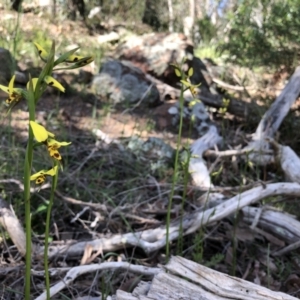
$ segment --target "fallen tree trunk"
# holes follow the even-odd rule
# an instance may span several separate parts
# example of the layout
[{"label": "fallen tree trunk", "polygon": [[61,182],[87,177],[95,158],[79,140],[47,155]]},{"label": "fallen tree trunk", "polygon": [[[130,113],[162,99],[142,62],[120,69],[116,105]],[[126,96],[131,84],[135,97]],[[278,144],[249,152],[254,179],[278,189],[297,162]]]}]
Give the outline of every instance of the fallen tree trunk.
[{"label": "fallen tree trunk", "polygon": [[242,100],[236,99],[232,97],[228,97],[223,95],[210,93],[209,91],[204,89],[200,89],[197,96],[205,105],[213,107],[218,108],[224,107],[224,98],[230,100],[227,110],[230,113],[238,117],[247,118],[248,121],[254,122],[258,120],[262,114],[265,109],[253,102],[253,103],[246,102]]},{"label": "fallen tree trunk", "polygon": [[[225,98],[229,98],[230,101],[226,111],[238,117],[246,118],[251,116],[251,119],[256,119],[253,121],[258,121],[260,116],[262,115],[262,111],[265,109],[255,103],[250,103],[237,99],[230,97],[225,97]],[[151,80],[156,86],[159,92],[162,101],[172,98],[173,99],[179,99],[180,95],[180,90],[173,87],[147,74],[147,78]],[[224,107],[224,101],[224,95],[210,93],[208,90],[203,88],[198,90],[198,93],[196,97],[200,99],[205,105],[216,108],[220,108]],[[191,92],[187,91],[189,97]]]},{"label": "fallen tree trunk", "polygon": [[[201,227],[222,220],[227,217],[247,206],[255,203],[267,197],[281,195],[300,196],[300,185],[296,183],[276,183],[254,188],[229,199],[214,207],[182,216],[182,224],[179,218],[169,225],[169,241],[174,241],[182,234],[181,229],[184,235],[190,234],[196,231]],[[81,256],[88,245],[94,251],[98,251],[100,248],[103,252],[114,251],[128,247],[140,247],[145,253],[149,254],[162,248],[166,245],[166,226],[162,226],[154,229],[149,229],[138,232],[132,232],[124,234],[117,234],[110,237],[97,239],[88,241],[82,241],[64,244],[65,245],[53,245],[49,247],[49,258],[59,257],[63,256],[69,258]],[[295,220],[295,224],[290,229],[292,232],[294,227],[296,232],[300,226],[299,222]],[[37,255],[42,257],[44,251],[43,247],[37,251]],[[285,225],[281,224],[282,227],[289,223],[294,224],[288,220],[284,220]],[[297,233],[294,233],[294,237],[298,237]],[[277,228],[281,226],[277,223]],[[294,240],[292,239],[286,242],[293,241]],[[278,218],[278,222],[282,222]]]},{"label": "fallen tree trunk", "polygon": [[219,134],[216,126],[210,125],[208,132],[203,136],[195,141],[191,146],[191,157],[189,163],[189,171],[193,180],[194,184],[199,187],[209,188],[213,187],[208,169],[207,168],[205,161],[203,158],[203,153],[207,150],[213,147],[217,144],[222,141],[222,139]]},{"label": "fallen tree trunk", "polygon": [[288,83],[283,90],[270,107],[266,112],[261,120],[253,137],[253,139],[261,139],[265,137],[273,137],[275,133],[279,128],[283,120],[288,113],[292,105],[298,97],[300,93],[300,67],[297,67],[294,73],[291,77]]},{"label": "fallen tree trunk", "polygon": [[2,227],[6,230],[19,252],[22,256],[25,256],[26,252],[26,239],[24,229],[19,220],[15,215],[11,208],[9,206],[7,202],[5,201],[0,197],[0,223]]},{"label": "fallen tree trunk", "polygon": [[266,138],[273,138],[275,134],[279,128],[282,122],[288,113],[292,105],[296,100],[300,93],[300,67],[297,67],[294,73],[291,77],[288,83],[280,94],[271,106],[266,112],[260,122],[255,133],[253,135],[252,140],[246,148],[246,149],[250,149],[255,151],[249,154],[249,159],[252,161],[260,165],[266,165],[270,163],[274,162],[274,155],[266,155],[265,152],[270,152],[270,145],[269,141],[266,141]]},{"label": "fallen tree trunk", "polygon": [[170,262],[164,267],[166,271],[162,270],[155,276],[151,283],[142,283],[143,287],[140,286],[135,289],[132,294],[118,290],[116,300],[173,300],[183,299],[216,300],[234,299],[245,300],[293,300],[298,298],[296,298],[280,292],[276,292],[266,288],[244,280],[221,273],[181,257],[176,256],[171,258]]}]

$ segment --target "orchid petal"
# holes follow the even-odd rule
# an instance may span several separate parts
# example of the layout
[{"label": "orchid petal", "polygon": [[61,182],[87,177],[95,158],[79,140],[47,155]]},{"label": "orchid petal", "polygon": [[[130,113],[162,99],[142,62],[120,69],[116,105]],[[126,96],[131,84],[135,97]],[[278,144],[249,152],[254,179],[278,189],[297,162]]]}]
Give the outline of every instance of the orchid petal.
[{"label": "orchid petal", "polygon": [[53,86],[60,90],[60,91],[65,92],[65,89],[57,80],[50,76],[45,76],[44,80],[48,85]]},{"label": "orchid petal", "polygon": [[[48,138],[49,137],[49,132],[41,125],[33,121],[30,121],[30,125],[32,129],[34,136],[38,143],[39,142],[45,142]],[[51,132],[50,134],[53,135]]]}]

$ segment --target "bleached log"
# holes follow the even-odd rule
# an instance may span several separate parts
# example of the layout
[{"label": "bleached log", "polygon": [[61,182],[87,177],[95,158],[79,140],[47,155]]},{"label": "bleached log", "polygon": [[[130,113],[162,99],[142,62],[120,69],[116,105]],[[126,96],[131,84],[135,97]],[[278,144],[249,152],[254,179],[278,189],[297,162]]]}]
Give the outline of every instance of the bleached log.
[{"label": "bleached log", "polygon": [[[230,100],[227,109],[228,112],[238,117],[247,118],[248,122],[252,122],[258,119],[258,117],[263,109],[263,108],[254,103],[248,103],[239,99],[231,97],[225,97]],[[210,93],[207,89],[200,89],[197,96],[205,105],[217,108],[220,108],[224,106],[224,95]]]},{"label": "bleached log", "polygon": [[268,141],[266,141],[266,138],[273,138],[275,134],[279,128],[283,120],[288,113],[292,105],[298,97],[300,93],[300,67],[297,67],[294,73],[291,77],[288,83],[285,87],[281,93],[274,102],[264,115],[259,124],[256,131],[253,136],[252,140],[246,148],[256,150],[249,155],[250,160],[260,165],[266,165],[270,163],[274,162],[274,156],[267,154],[266,156],[265,152],[270,150],[270,146]]},{"label": "bleached log", "polygon": [[222,139],[218,133],[217,129],[214,125],[210,125],[208,132],[203,136],[195,141],[191,146],[191,156],[189,164],[189,171],[196,186],[206,188],[214,187],[211,182],[210,175],[205,162],[203,158],[203,153],[207,150],[213,147],[221,141]]},{"label": "bleached log", "polygon": [[24,230],[22,225],[9,206],[1,197],[0,200],[0,223],[3,228],[7,231],[11,239],[21,255],[25,257],[26,249],[26,239]]},{"label": "bleached log", "polygon": [[278,152],[277,156],[278,156],[280,163],[282,169],[285,174],[287,180],[294,182],[300,183],[300,160],[296,153],[288,146],[282,146],[277,144]]},{"label": "bleached log", "polygon": [[[195,232],[201,227],[221,220],[249,205],[257,202],[267,197],[273,196],[284,195],[300,197],[300,184],[294,183],[274,183],[252,189],[235,196],[214,207],[203,211],[187,214],[183,216],[182,225],[183,234],[186,235]],[[139,247],[149,254],[166,246],[166,227],[162,226],[154,229],[150,229],[139,232],[132,232],[124,234],[118,234],[108,238],[104,238],[88,241],[76,242],[72,244],[53,246],[49,247],[49,258],[63,256],[73,257],[82,255],[87,243],[91,246],[94,252],[101,248],[103,252],[114,251],[128,247]],[[169,227],[169,241],[173,241],[177,239],[181,233],[180,228],[180,220],[175,220]],[[43,249],[40,249],[40,255],[43,255]]]},{"label": "bleached log", "polygon": [[296,298],[281,292],[277,292],[239,278],[233,277],[211,269],[181,257],[176,256],[171,258],[169,263],[164,267],[168,272],[160,271],[154,278],[146,295],[138,295],[135,291],[131,294],[123,292],[117,292],[116,300],[140,300],[144,299],[163,300],[193,299],[202,300],[224,300],[228,299],[251,300],[295,300]]},{"label": "bleached log", "polygon": [[285,87],[281,93],[276,99],[271,106],[266,112],[261,120],[255,133],[253,137],[254,140],[258,140],[267,137],[273,137],[279,128],[283,120],[288,113],[290,108],[298,97],[300,93],[300,67],[297,67],[294,73],[291,77],[288,83]]},{"label": "bleached log", "polygon": [[300,193],[300,185],[296,183],[275,183],[259,187],[254,188],[242,193],[235,196],[228,200],[227,200],[213,208],[207,209],[202,213],[198,213],[194,219],[193,225],[188,229],[186,233],[191,233],[197,230],[202,226],[208,224],[221,220],[231,214],[236,212],[246,206],[253,204],[266,197],[275,196],[283,194],[287,195],[296,196]]},{"label": "bleached log", "polygon": [[[239,216],[239,220],[245,223],[250,225],[250,227],[254,232],[264,236],[268,239],[274,244],[281,247],[287,244],[292,244],[300,240],[300,223],[295,216],[280,210],[278,210],[270,206],[256,207],[247,206],[241,209],[242,214]],[[219,193],[214,193],[208,192],[200,198],[200,204],[204,207],[212,208],[222,203],[226,200],[224,196]],[[230,214],[228,217],[231,218]]]},{"label": "bleached log", "polygon": [[[297,242],[300,238],[300,223],[294,216],[287,213],[266,208],[267,209],[263,209],[257,223],[257,227],[258,227],[271,234],[275,236],[285,243],[290,244]],[[258,208],[254,207],[246,207],[242,209],[242,214],[241,218],[248,224],[252,224],[257,214]]]}]

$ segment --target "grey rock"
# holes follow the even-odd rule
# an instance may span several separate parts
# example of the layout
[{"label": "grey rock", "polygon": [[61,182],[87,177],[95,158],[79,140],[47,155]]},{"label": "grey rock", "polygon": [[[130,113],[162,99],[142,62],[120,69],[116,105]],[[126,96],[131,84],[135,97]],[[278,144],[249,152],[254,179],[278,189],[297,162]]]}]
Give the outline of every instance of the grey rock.
[{"label": "grey rock", "polygon": [[1,64],[0,73],[0,84],[7,85],[14,73],[14,60],[9,50],[8,50],[4,48],[0,48],[0,60]]},{"label": "grey rock", "polygon": [[[196,130],[198,132],[199,136],[203,136],[208,130],[211,123],[209,115],[204,105],[200,100],[196,101],[191,97],[186,97],[184,100],[183,115],[184,123],[187,124],[192,121],[193,126]],[[175,105],[169,108],[168,113],[172,115],[172,123],[175,127],[179,125],[180,115],[180,105],[178,101]]]},{"label": "grey rock", "polygon": [[110,100],[114,104],[126,102],[130,104],[138,103],[140,100],[143,104],[152,105],[159,102],[159,93],[157,88],[145,75],[141,70],[134,66],[130,62],[108,59],[102,64],[99,74],[94,77],[92,84],[92,88],[96,95]]},{"label": "grey rock", "polygon": [[124,43],[120,44],[116,49],[114,54],[116,58],[131,61],[136,66],[145,72],[150,74],[155,77],[172,86],[177,86],[179,82],[179,78],[175,75],[174,68],[171,64],[175,64],[180,65],[185,58],[185,62],[183,68],[186,72],[191,66],[194,70],[194,73],[191,79],[192,83],[199,84],[200,82],[202,87],[208,87],[209,75],[207,72],[205,64],[198,58],[194,56],[194,50],[193,43],[184,35],[180,33],[152,33],[139,36],[131,36],[126,39]]}]

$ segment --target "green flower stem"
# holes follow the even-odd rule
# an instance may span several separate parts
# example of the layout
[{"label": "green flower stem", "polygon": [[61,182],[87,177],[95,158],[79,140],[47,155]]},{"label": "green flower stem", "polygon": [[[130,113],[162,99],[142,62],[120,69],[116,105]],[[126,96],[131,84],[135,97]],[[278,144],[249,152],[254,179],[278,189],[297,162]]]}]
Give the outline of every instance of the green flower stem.
[{"label": "green flower stem", "polygon": [[26,153],[24,171],[24,191],[25,211],[25,215],[26,237],[26,255],[25,259],[26,259],[25,282],[25,299],[30,300],[30,291],[31,269],[31,253],[32,255],[31,247],[32,249],[31,240],[31,215],[30,192],[30,175],[32,162],[33,148],[33,134],[31,130],[29,130],[29,136]]},{"label": "green flower stem", "polygon": [[[51,191],[50,198],[47,210],[46,222],[45,235],[44,257],[45,280],[46,286],[47,299],[50,299],[50,281],[49,274],[48,257],[49,237],[50,229],[50,225],[51,213],[54,200],[54,196],[57,184],[58,178],[58,172],[59,168],[57,168],[57,173],[53,176],[52,181]],[[57,162],[55,162],[55,166],[59,166]]]},{"label": "green flower stem", "polygon": [[184,99],[183,95],[184,91],[184,87],[185,86],[181,85],[181,89],[179,101],[180,107],[180,116],[179,129],[177,141],[175,158],[174,167],[174,171],[172,181],[172,186],[169,200],[167,214],[166,227],[166,258],[168,261],[170,253],[169,236],[169,230],[171,214],[172,202],[174,196],[175,188],[177,181],[179,162],[179,156],[181,141],[183,122],[183,117]]},{"label": "green flower stem", "polygon": [[[26,259],[25,274],[25,299],[30,300],[31,290],[31,270],[32,248],[31,225],[31,214],[30,191],[30,179],[32,163],[33,153],[34,138],[33,133],[29,125],[28,126],[28,140],[25,159],[24,172],[24,190],[25,212],[26,239],[26,254],[25,261]],[[27,97],[29,112],[29,121],[35,121],[35,105],[33,89],[32,83],[30,83],[30,89],[28,93]]]},{"label": "green flower stem", "polygon": [[[183,255],[183,220],[184,206],[185,204],[188,191],[188,183],[190,174],[189,171],[189,166],[191,157],[191,153],[189,151],[188,155],[186,163],[185,161],[184,169],[184,173],[183,182],[184,186],[181,205],[180,214],[180,221],[178,239],[177,251],[177,255]],[[192,128],[190,125],[189,132],[189,137],[191,134]]]}]

